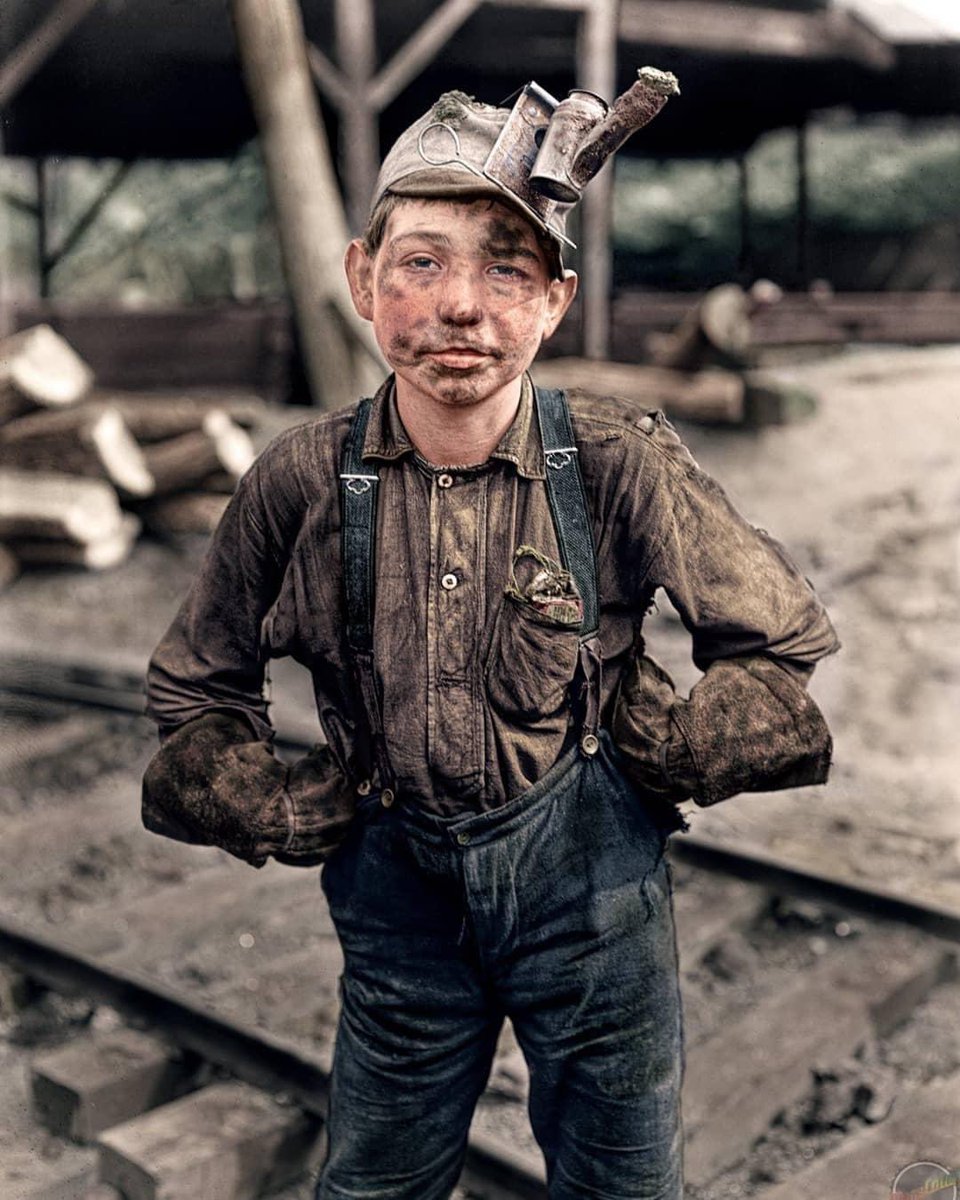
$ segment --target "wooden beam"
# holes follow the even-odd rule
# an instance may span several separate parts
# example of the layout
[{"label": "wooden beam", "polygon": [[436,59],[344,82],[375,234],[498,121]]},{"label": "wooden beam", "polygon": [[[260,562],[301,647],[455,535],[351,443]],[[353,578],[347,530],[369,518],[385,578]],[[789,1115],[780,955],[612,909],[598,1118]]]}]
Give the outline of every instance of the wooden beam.
[{"label": "wooden beam", "polygon": [[105,205],[129,173],[133,165],[131,161],[121,162],[97,195],[75,222],[70,230],[55,249],[48,251],[45,261],[47,272],[52,271],[66,255],[72,252],[81,241],[93,224]]},{"label": "wooden beam", "polygon": [[48,237],[48,187],[46,160],[41,157],[33,160],[36,197],[36,262],[38,285],[38,294],[42,301],[49,297]]},{"label": "wooden beam", "polygon": [[96,6],[99,0],[61,0],[48,15],[0,65],[0,110],[8,105],[43,64],[60,46],[77,26]]},{"label": "wooden beam", "polygon": [[801,287],[805,287],[809,281],[809,256],[810,212],[807,123],[802,121],[797,125],[795,140],[796,186],[796,267],[798,283]]},{"label": "wooden beam", "polygon": [[593,0],[486,0],[491,4],[498,7],[519,8],[535,10],[580,12],[592,6]]},{"label": "wooden beam", "polygon": [[828,12],[804,13],[751,5],[740,5],[698,0],[623,0],[620,16],[619,33],[623,41],[653,47],[660,46],[696,52],[791,59],[846,59],[876,69],[886,69],[893,64],[893,51],[888,45],[845,14]]},{"label": "wooden beam", "polygon": [[[613,161],[609,161],[594,179],[584,194],[582,209],[581,281],[583,298],[582,336],[583,354],[587,359],[603,359],[608,356],[610,339],[610,310],[612,287],[612,240]],[[582,16],[578,40],[577,71],[581,86],[612,101],[616,92],[618,0],[594,0]]]},{"label": "wooden beam", "polygon": [[373,0],[334,0],[335,37],[339,67],[349,90],[349,103],[341,110],[339,136],[341,171],[346,199],[347,214],[352,232],[357,235],[362,231],[373,193],[379,165],[379,127],[377,111],[370,99],[370,85],[376,67],[375,18]]},{"label": "wooden beam", "polygon": [[330,103],[341,112],[349,105],[350,91],[346,82],[324,53],[313,42],[307,42],[307,58],[313,78]]},{"label": "wooden beam", "polygon": [[738,253],[738,274],[744,278],[750,275],[752,260],[752,227],[749,178],[749,165],[746,153],[740,153],[736,159],[738,182],[739,248]]},{"label": "wooden beam", "polygon": [[370,103],[378,111],[385,109],[402,91],[434,58],[438,52],[479,6],[481,0],[445,0],[441,7],[433,12],[373,80],[369,95]]},{"label": "wooden beam", "polygon": [[232,0],[231,6],[241,60],[257,121],[288,283],[297,320],[307,376],[315,402],[330,409],[354,401],[360,388],[348,331],[376,362],[381,361],[369,328],[353,311],[342,267],[342,256],[349,237],[339,192],[309,70],[302,19],[296,0],[275,0],[267,6],[258,0]]}]

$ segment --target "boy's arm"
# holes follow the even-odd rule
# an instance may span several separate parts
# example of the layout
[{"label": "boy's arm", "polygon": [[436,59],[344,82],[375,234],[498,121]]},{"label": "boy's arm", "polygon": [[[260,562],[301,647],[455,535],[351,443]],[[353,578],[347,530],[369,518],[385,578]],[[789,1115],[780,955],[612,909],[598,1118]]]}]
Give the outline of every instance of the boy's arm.
[{"label": "boy's arm", "polygon": [[261,642],[262,622],[279,593],[289,554],[296,511],[273,446],[262,455],[241,480],[212,539],[201,566],[177,614],[151,657],[146,682],[147,714],[157,722],[162,740],[180,726],[213,711],[227,712],[245,722],[257,739],[272,740],[273,732],[263,694],[265,663]]},{"label": "boy's arm", "polygon": [[833,746],[824,719],[804,688],[816,661],[840,648],[833,627],[818,597],[779,543],[744,519],[715,481],[699,469],[668,423],[660,415],[651,421],[644,465],[645,527],[655,533],[645,570],[645,589],[664,588],[692,637],[694,662],[704,673],[686,700],[677,695],[669,678],[640,649],[623,682],[614,717],[614,734],[633,777],[641,785],[675,801],[690,796],[705,806],[737,793],[824,782]]}]

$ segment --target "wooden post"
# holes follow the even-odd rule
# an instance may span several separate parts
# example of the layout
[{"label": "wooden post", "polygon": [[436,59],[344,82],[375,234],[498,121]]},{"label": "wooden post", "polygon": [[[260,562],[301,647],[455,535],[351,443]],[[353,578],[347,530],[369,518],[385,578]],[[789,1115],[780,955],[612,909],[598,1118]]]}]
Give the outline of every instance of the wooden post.
[{"label": "wooden post", "polygon": [[737,155],[736,162],[738,177],[739,245],[738,260],[738,274],[743,278],[749,277],[752,269],[752,239],[748,157],[745,151]]},{"label": "wooden post", "polygon": [[379,164],[379,126],[377,113],[371,101],[371,81],[376,67],[375,20],[373,0],[335,0],[335,35],[339,68],[349,87],[346,102],[340,108],[340,159],[350,225],[354,235],[362,232],[375,183]]},{"label": "wooden post", "polygon": [[[583,316],[582,333],[583,355],[588,358],[601,359],[608,357],[610,337],[610,309],[612,286],[612,239],[613,161],[600,171],[584,194],[582,205],[582,235],[581,272]],[[612,102],[616,94],[618,0],[593,0],[581,19],[578,43],[578,78],[581,86]]]},{"label": "wooden post", "polygon": [[307,60],[302,20],[295,0],[232,0],[232,12],[240,55],[258,125],[288,283],[300,334],[306,372],[314,402],[328,409],[355,401],[357,392],[353,355],[347,334],[349,329],[374,357],[377,353],[369,329],[352,311],[341,260],[349,237],[325,133],[321,124]]},{"label": "wooden post", "polygon": [[39,157],[33,161],[34,168],[36,196],[36,258],[38,286],[39,299],[46,301],[49,297],[49,257],[47,176],[45,158]]},{"label": "wooden post", "polygon": [[[0,342],[13,332],[14,326],[11,261],[12,251],[12,237],[10,227],[8,206],[5,201],[0,201]],[[6,160],[4,133],[3,108],[0,108],[0,172]]]},{"label": "wooden post", "polygon": [[796,224],[796,269],[799,283],[805,287],[809,280],[809,189],[807,127],[806,121],[802,120],[797,126],[795,147],[796,153],[797,195]]}]

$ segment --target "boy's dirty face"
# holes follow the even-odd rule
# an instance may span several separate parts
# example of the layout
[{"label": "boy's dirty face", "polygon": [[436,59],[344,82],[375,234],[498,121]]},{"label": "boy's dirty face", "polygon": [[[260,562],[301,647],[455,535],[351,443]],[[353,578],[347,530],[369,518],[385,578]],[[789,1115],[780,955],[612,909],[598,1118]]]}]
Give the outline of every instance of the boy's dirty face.
[{"label": "boy's dirty face", "polygon": [[543,339],[552,334],[576,293],[576,276],[555,280],[534,227],[522,216],[496,200],[405,200],[390,215],[382,243],[375,256],[369,257],[357,241],[347,251],[346,268],[357,313],[372,321],[376,338],[401,387],[415,389],[421,396],[450,407],[476,404],[501,391],[528,369]]}]

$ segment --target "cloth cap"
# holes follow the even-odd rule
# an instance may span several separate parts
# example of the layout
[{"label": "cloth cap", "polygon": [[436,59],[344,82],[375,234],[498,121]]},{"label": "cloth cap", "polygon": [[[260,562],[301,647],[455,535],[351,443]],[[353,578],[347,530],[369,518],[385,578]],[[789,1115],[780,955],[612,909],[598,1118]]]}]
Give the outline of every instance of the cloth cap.
[{"label": "cloth cap", "polygon": [[[567,213],[575,206],[546,198],[529,186],[529,176],[542,134],[558,102],[536,84],[528,84],[516,109],[489,106],[458,90],[443,94],[428,112],[401,134],[383,161],[375,187],[371,213],[386,194],[420,198],[464,198],[489,196],[514,207],[530,221],[541,235],[555,277],[563,278],[562,246],[572,244],[565,231]],[[508,146],[501,136],[513,112],[518,114]]]}]

